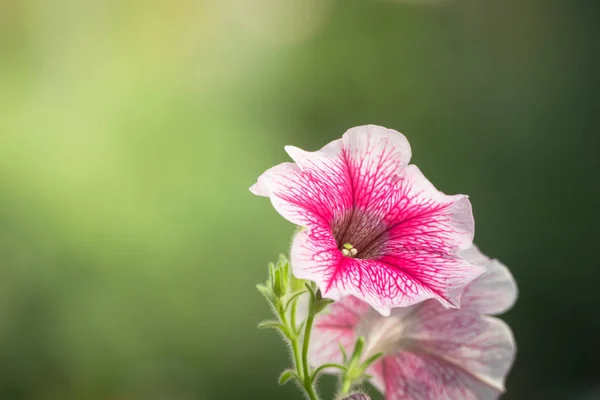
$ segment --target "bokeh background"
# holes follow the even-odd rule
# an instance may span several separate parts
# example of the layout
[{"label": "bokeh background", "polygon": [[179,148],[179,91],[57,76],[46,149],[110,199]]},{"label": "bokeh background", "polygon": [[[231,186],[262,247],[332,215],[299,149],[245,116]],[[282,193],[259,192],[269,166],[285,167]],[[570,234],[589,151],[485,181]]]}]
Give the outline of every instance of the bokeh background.
[{"label": "bokeh background", "polygon": [[[378,124],[404,132],[413,146],[413,160],[442,192],[470,194],[476,219],[476,243],[488,254],[510,266],[520,286],[520,302],[503,317],[513,328],[520,352],[508,380],[506,399],[600,399],[600,313],[598,239],[600,194],[599,157],[600,76],[599,72],[600,2],[579,0],[423,0],[401,1],[345,0],[194,0],[122,1],[0,0],[0,400],[81,400],[301,399],[293,386],[278,387],[275,377],[288,364],[286,350],[274,332],[256,330],[256,323],[270,314],[254,285],[266,278],[266,264],[287,250],[293,227],[274,211],[267,200],[252,196],[247,189],[264,170],[287,159],[282,147],[288,143],[314,151],[355,125]],[[330,393],[335,382],[325,378],[324,393]]]}]

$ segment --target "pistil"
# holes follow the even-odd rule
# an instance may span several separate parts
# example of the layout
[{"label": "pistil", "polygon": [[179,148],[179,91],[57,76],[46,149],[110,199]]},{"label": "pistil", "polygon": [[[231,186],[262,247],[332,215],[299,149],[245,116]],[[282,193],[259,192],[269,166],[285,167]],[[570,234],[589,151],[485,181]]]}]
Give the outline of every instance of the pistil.
[{"label": "pistil", "polygon": [[353,245],[349,243],[345,243],[342,248],[341,251],[344,256],[353,258],[357,255],[358,251]]}]

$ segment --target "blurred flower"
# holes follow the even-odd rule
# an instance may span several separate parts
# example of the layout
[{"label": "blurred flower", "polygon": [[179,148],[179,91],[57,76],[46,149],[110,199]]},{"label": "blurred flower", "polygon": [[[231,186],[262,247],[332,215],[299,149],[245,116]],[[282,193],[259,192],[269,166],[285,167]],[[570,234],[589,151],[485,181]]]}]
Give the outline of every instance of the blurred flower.
[{"label": "blurred flower", "polygon": [[448,399],[456,400],[479,399],[496,399],[504,390],[504,380],[512,364],[516,349],[510,328],[501,320],[487,316],[504,312],[514,304],[517,296],[517,287],[508,269],[496,260],[489,260],[474,247],[463,252],[466,258],[486,265],[487,271],[467,286],[463,295],[461,309],[447,309],[435,301],[429,300],[410,307],[394,309],[389,317],[381,316],[365,303],[350,295],[330,306],[329,312],[319,316],[315,322],[310,352],[311,361],[316,365],[342,361],[340,346],[349,352],[360,335],[365,338],[364,359],[381,352],[383,356],[366,371],[372,376],[372,384],[385,395],[387,400],[417,399],[421,400]]},{"label": "blurred flower", "polygon": [[315,152],[309,152],[287,145],[286,150],[296,163],[283,163],[266,171],[250,189],[255,194],[269,197],[276,210],[289,221],[306,228],[297,234],[292,244],[291,261],[293,272],[299,278],[315,281],[326,298],[339,299],[344,295],[352,295],[368,303],[383,315],[389,315],[391,307],[408,306],[429,298],[435,298],[446,306],[458,307],[464,287],[485,270],[461,257],[457,252],[472,245],[474,226],[470,203],[465,195],[448,196],[436,190],[415,165],[408,165],[411,155],[410,145],[401,133],[381,127],[370,125],[350,129],[343,136]]}]

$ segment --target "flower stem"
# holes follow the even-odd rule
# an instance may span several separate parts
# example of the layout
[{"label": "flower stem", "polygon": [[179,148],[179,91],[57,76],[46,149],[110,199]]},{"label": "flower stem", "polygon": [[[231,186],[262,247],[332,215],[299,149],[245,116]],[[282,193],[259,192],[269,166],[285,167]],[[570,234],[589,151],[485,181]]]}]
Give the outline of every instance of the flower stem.
[{"label": "flower stem", "polygon": [[[295,337],[294,340],[291,340],[292,344],[292,350],[294,358],[295,364],[296,369],[298,376],[302,377],[303,371],[301,355],[300,351],[298,338]],[[294,299],[291,308],[291,328],[295,335],[296,329],[296,317],[297,303],[297,299]]]},{"label": "flower stem", "polygon": [[341,397],[348,394],[350,392],[352,385],[352,381],[348,378],[346,374],[344,374],[344,378],[343,378],[341,387],[339,392],[338,397]]},{"label": "flower stem", "polygon": [[287,337],[291,344],[295,367],[300,383],[310,400],[320,400],[313,386],[314,380],[310,373],[308,361],[308,349],[313,322],[316,314],[311,306],[304,329],[302,348],[300,346],[300,338],[296,331],[296,312],[297,308],[295,299],[291,306],[291,313],[289,321],[284,311],[280,313],[281,322],[286,326],[288,332]]},{"label": "flower stem", "polygon": [[306,321],[303,342],[302,354],[303,374],[305,381],[310,378],[310,374],[308,362],[308,354],[310,339],[312,329],[313,321],[314,323],[315,313],[312,306],[310,309],[309,314]]},{"label": "flower stem", "polygon": [[305,386],[305,389],[310,400],[319,400],[319,399],[314,389],[312,384],[310,384]]},{"label": "flower stem", "polygon": [[305,328],[303,337],[302,358],[303,371],[304,387],[310,400],[318,400],[318,397],[314,389],[313,384],[313,377],[311,376],[310,369],[308,361],[308,353],[311,333],[314,320],[316,313],[312,305],[309,309],[309,313],[305,324]]},{"label": "flower stem", "polygon": [[297,303],[297,299],[294,299],[292,304],[291,307],[291,325],[295,332],[296,326],[296,317]]},{"label": "flower stem", "polygon": [[294,357],[294,361],[296,365],[296,370],[298,374],[298,376],[302,377],[302,361],[300,357],[299,344],[297,339],[293,339],[295,340],[292,340],[292,350]]},{"label": "flower stem", "polygon": [[295,306],[292,309],[291,323],[289,323],[285,312],[280,312],[280,318],[282,323],[287,329],[286,335],[291,344],[295,367],[297,373],[299,377],[302,377],[303,372],[301,356],[299,345],[299,341],[295,329]]}]

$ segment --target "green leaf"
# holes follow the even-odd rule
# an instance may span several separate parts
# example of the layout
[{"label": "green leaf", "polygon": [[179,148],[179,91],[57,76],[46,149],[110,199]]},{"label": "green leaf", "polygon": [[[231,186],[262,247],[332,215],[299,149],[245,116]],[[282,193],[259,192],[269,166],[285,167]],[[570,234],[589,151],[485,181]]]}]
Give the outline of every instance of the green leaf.
[{"label": "green leaf", "polygon": [[370,357],[356,369],[356,374],[364,376],[366,374],[362,374],[368,369],[369,366],[383,356],[384,354],[385,353],[381,352]]},{"label": "green leaf", "polygon": [[272,320],[266,320],[259,323],[258,326],[259,329],[267,329],[271,328],[275,329],[279,329],[285,332],[286,329],[285,326],[278,321]]},{"label": "green leaf", "polygon": [[283,283],[282,276],[282,272],[279,268],[273,270],[273,290],[274,294],[277,298],[281,298],[285,293],[285,284]]},{"label": "green leaf", "polygon": [[269,281],[269,286],[272,290],[275,286],[275,266],[273,263],[269,263],[268,265],[269,271],[269,276],[268,283]]},{"label": "green leaf", "polygon": [[315,308],[314,309],[316,313],[318,313],[322,311],[330,304],[334,303],[334,300],[330,299],[322,299],[315,304]]},{"label": "green leaf", "polygon": [[289,270],[289,264],[286,262],[288,261],[282,262],[280,258],[279,265],[280,265],[279,272],[280,272],[279,277],[280,284],[282,288],[282,296],[286,294],[288,291],[290,287]]},{"label": "green leaf", "polygon": [[342,370],[340,371],[345,371],[347,370],[345,366],[333,363],[328,363],[330,364],[324,364],[315,369],[311,378],[311,382],[314,382],[318,376],[324,369],[329,368],[336,368]]},{"label": "green leaf", "polygon": [[368,358],[363,364],[365,370],[374,362],[376,361],[384,355],[383,351]]},{"label": "green leaf", "polygon": [[278,266],[279,266],[283,269],[285,273],[287,273],[289,269],[289,262],[285,255],[281,254],[279,256],[278,262]]},{"label": "green leaf", "polygon": [[307,282],[306,284],[305,282],[305,287],[308,289],[310,297],[309,304],[309,310],[313,308],[316,301],[315,292],[311,284]]},{"label": "green leaf", "polygon": [[319,301],[323,300],[322,294],[320,290],[321,289],[316,289],[315,292],[315,298],[317,302],[321,302]]},{"label": "green leaf", "polygon": [[348,356],[345,349],[341,343],[338,343],[339,348],[342,355],[343,363],[343,364],[347,364],[348,360]]},{"label": "green leaf", "polygon": [[352,362],[358,361],[359,360],[363,350],[365,342],[364,336],[360,336],[357,340],[352,354],[351,361]]},{"label": "green leaf", "polygon": [[269,287],[264,284],[257,284],[256,287],[259,292],[270,302],[272,302],[272,293]]},{"label": "green leaf", "polygon": [[315,296],[315,292],[310,282],[306,282],[305,285],[306,289],[307,288],[311,295],[311,297],[313,297]]},{"label": "green leaf", "polygon": [[278,381],[280,385],[284,385],[286,382],[292,378],[294,378],[298,379],[297,374],[293,371],[294,370],[288,369],[284,371],[283,372],[280,376]]},{"label": "green leaf", "polygon": [[297,300],[298,297],[308,292],[305,290],[303,290],[303,291],[295,293],[294,295],[290,297],[286,303],[284,310],[284,311],[288,311],[287,310],[292,303],[293,301]]}]

